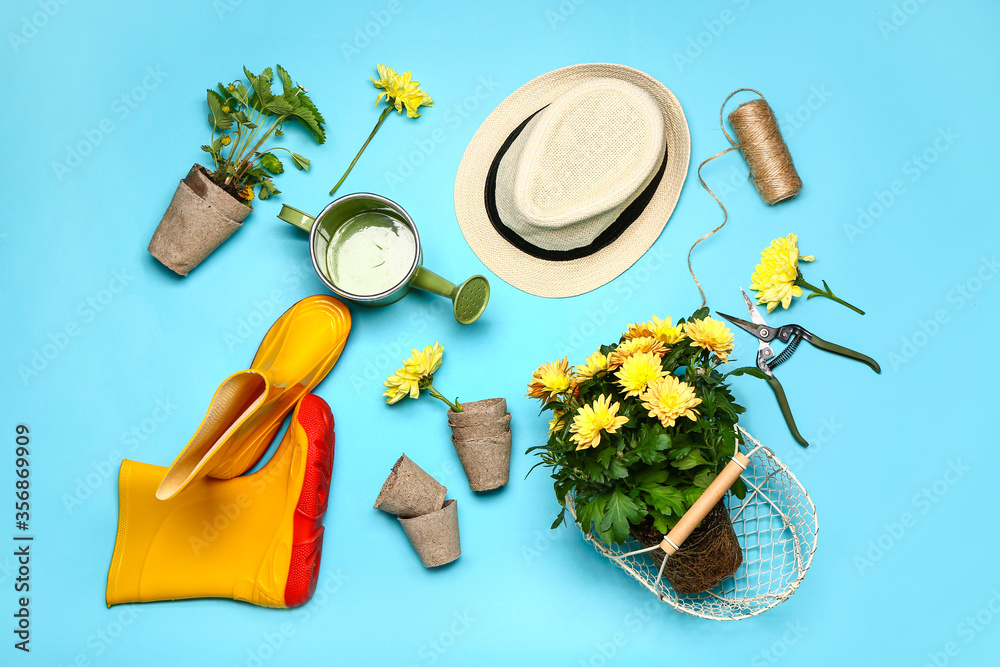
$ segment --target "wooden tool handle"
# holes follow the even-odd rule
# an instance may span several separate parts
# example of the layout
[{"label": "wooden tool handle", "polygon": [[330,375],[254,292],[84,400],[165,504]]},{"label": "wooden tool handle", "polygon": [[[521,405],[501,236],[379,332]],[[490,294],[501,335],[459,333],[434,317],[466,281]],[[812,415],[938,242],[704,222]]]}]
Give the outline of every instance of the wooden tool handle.
[{"label": "wooden tool handle", "polygon": [[675,526],[664,538],[659,547],[669,556],[673,555],[702,520],[723,496],[749,464],[749,460],[744,454],[737,452],[727,465],[716,478],[681,518]]}]

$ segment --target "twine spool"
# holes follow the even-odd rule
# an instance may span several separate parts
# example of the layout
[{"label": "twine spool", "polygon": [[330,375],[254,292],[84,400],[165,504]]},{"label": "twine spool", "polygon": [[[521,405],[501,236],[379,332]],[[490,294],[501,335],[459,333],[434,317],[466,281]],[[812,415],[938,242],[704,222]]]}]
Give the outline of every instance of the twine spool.
[{"label": "twine spool", "polygon": [[[704,291],[692,268],[691,255],[697,245],[723,228],[728,220],[728,213],[721,201],[708,186],[701,175],[701,169],[709,162],[734,150],[740,150],[749,168],[749,180],[753,181],[760,196],[768,206],[795,197],[802,188],[802,182],[795,169],[789,150],[783,139],[773,110],[759,91],[749,88],[740,88],[727,95],[720,109],[720,127],[731,146],[703,161],[698,168],[699,181],[706,190],[718,203],[724,214],[724,220],[719,226],[697,240],[691,247],[688,254],[688,267],[702,297],[702,307],[706,302]],[[735,141],[726,130],[723,115],[726,104],[736,94],[743,91],[754,92],[759,98],[741,104],[729,114],[728,118],[736,136]]]}]

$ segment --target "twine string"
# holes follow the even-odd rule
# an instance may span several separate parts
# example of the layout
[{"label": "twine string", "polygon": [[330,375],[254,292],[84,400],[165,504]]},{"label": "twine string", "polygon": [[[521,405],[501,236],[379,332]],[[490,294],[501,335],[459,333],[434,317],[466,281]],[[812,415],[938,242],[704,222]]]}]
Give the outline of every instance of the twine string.
[{"label": "twine string", "polygon": [[[734,150],[740,150],[749,168],[748,180],[754,183],[758,192],[766,204],[771,205],[795,196],[802,187],[802,183],[794,167],[789,151],[783,139],[774,113],[764,97],[757,89],[741,88],[733,91],[725,99],[720,108],[720,128],[731,146],[703,161],[698,167],[697,174],[702,186],[715,200],[723,211],[724,219],[720,225],[697,240],[691,247],[688,254],[688,269],[701,295],[701,307],[706,306],[706,297],[701,284],[693,270],[691,259],[693,251],[697,245],[722,229],[728,220],[728,211],[702,177],[701,170],[707,163]],[[725,128],[724,115],[725,106],[733,96],[741,92],[751,92],[760,97],[741,104],[728,116],[736,138],[731,137]]]}]

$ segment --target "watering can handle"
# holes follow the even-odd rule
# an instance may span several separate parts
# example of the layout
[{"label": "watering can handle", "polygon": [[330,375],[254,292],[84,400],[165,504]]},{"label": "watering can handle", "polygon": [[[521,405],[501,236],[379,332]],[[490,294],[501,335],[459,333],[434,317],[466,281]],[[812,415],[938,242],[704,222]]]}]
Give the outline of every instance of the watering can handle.
[{"label": "watering can handle", "polygon": [[747,467],[750,461],[742,452],[737,452],[727,465],[682,517],[671,531],[667,534],[659,545],[668,557],[674,554],[687,538]]},{"label": "watering can handle", "polygon": [[282,220],[306,232],[310,232],[316,219],[302,211],[287,205],[283,205],[277,217]]}]

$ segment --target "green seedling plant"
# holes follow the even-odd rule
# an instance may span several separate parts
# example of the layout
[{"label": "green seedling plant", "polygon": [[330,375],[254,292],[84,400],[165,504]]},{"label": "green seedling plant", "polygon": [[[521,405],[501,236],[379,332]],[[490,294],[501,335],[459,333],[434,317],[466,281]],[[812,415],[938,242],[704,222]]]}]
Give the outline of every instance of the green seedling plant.
[{"label": "green seedling plant", "polygon": [[254,198],[254,189],[259,187],[258,197],[263,200],[279,193],[271,176],[284,172],[284,164],[274,152],[285,151],[297,169],[309,171],[310,160],[284,147],[263,147],[269,138],[282,136],[283,123],[294,120],[305,127],[319,145],[325,142],[324,119],[302,86],[294,83],[286,71],[278,64],[276,68],[282,88],[280,95],[272,93],[273,71],[268,67],[258,76],[243,67],[248,86],[238,79],[227,85],[218,84],[217,90],[207,89],[208,120],[212,128],[212,143],[200,147],[214,158],[214,171],[210,174],[213,180],[248,203]]}]

